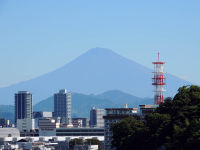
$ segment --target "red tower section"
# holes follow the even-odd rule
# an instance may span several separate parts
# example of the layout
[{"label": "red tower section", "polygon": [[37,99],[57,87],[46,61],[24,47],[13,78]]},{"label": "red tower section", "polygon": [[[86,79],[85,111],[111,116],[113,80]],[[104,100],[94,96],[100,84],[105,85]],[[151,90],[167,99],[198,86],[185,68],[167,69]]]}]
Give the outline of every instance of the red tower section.
[{"label": "red tower section", "polygon": [[166,63],[164,62],[159,61],[159,52],[158,54],[158,60],[157,62],[153,62],[154,66],[154,72],[153,72],[154,74],[153,81],[152,85],[154,86],[154,103],[155,105],[159,105],[160,103],[164,102],[164,98],[163,94],[165,90],[164,89],[164,85],[166,85],[165,79],[166,80],[164,71],[163,70],[163,65]]}]

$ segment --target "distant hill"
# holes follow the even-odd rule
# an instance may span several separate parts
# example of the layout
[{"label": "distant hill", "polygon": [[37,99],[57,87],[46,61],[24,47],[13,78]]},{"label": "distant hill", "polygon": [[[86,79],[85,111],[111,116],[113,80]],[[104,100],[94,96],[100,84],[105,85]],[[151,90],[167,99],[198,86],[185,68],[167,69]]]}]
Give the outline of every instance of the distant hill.
[{"label": "distant hill", "polygon": [[14,121],[14,106],[10,105],[0,105],[0,118],[5,118],[11,121],[12,124]]},{"label": "distant hill", "polygon": [[[114,107],[115,105],[109,100],[98,98],[97,96],[91,95],[86,95],[77,93],[73,93],[72,96],[72,116],[75,117],[89,117],[89,112],[90,110],[93,106],[97,108],[102,108],[102,109],[106,107]],[[44,100],[43,100],[35,105],[34,106],[34,111],[54,111],[54,107],[53,96],[52,96],[48,98]]]},{"label": "distant hill", "polygon": [[[99,95],[87,95],[83,94],[75,93],[72,94],[72,116],[75,117],[89,117],[89,113],[91,108],[94,106],[94,107],[104,109],[104,108],[123,107],[123,104],[127,103],[129,107],[138,107],[139,104],[153,104],[153,99],[147,99],[139,98],[118,90],[114,90],[116,91],[110,91],[103,93]],[[34,106],[34,111],[52,111],[54,110],[53,105],[53,96],[43,100],[35,105]]]},{"label": "distant hill", "polygon": [[[129,93],[138,97],[154,97],[152,92],[153,88],[151,84],[152,80],[152,70],[124,57],[117,54],[111,50],[103,48],[94,48],[83,54],[76,59],[64,66],[54,71],[38,77],[34,79],[26,81],[4,88],[0,88],[0,104],[13,104],[13,94],[21,90],[27,90],[34,94],[34,104],[35,104],[59,91],[59,89],[67,88],[71,91],[79,93],[89,94],[92,93],[96,94],[115,89]],[[181,86],[190,84],[190,83],[174,76],[167,74],[167,95],[172,96],[176,93],[178,88]]]},{"label": "distant hill", "polygon": [[130,107],[137,107],[141,104],[153,104],[153,97],[152,99],[150,98],[143,98],[137,97],[127,93],[117,90],[110,90],[112,91],[105,92],[101,94],[100,94],[96,96],[102,99],[108,99],[114,103],[114,104],[121,105],[127,103],[125,104],[129,104]]}]

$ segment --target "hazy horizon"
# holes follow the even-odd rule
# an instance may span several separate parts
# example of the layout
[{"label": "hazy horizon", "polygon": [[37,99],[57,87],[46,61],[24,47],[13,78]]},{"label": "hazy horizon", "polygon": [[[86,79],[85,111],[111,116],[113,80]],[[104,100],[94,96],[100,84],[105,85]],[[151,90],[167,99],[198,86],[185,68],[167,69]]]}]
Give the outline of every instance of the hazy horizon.
[{"label": "hazy horizon", "polygon": [[14,1],[0,0],[0,17],[1,21],[0,26],[0,66],[1,70],[0,79],[0,87],[3,87],[26,80],[32,79],[39,76],[57,69],[70,62],[90,49],[96,47],[108,48],[129,59],[133,60],[142,65],[152,69],[153,68],[152,61],[156,61],[158,50],[162,60],[167,62],[165,66],[165,71],[178,77],[198,85],[200,84],[199,77],[200,71],[197,69],[199,65],[199,58],[200,53],[199,36],[200,32],[199,28],[200,24],[198,17],[200,13],[200,1],[175,1],[171,0],[162,2],[157,0],[140,2],[134,1],[119,2],[115,1],[88,1],[59,1],[47,0],[41,1],[37,0],[33,1],[28,1],[24,0]]}]

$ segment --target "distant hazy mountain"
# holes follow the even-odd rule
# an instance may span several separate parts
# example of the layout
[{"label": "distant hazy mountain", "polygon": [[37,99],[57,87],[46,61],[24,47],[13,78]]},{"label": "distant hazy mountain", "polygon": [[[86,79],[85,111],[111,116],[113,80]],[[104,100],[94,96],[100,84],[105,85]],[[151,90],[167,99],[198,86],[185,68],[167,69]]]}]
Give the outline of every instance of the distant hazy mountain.
[{"label": "distant hazy mountain", "polygon": [[130,106],[128,107],[137,107],[141,104],[153,104],[153,97],[152,99],[150,98],[140,98],[124,92],[117,90],[110,90],[112,91],[108,91],[98,95],[96,96],[102,99],[108,99],[113,103],[118,105],[127,104]]},{"label": "distant hazy mountain", "polygon": [[[87,117],[89,116],[89,112],[92,107],[101,108],[110,107],[114,107],[115,105],[109,100],[101,99],[93,95],[87,95],[75,93],[73,93],[72,96],[72,116],[75,117]],[[48,98],[44,100],[43,100],[35,105],[33,109],[35,110],[33,111],[54,111],[54,107],[53,96]]]},{"label": "distant hazy mountain", "polygon": [[[123,107],[123,104],[128,104],[128,107],[138,107],[139,104],[153,104],[153,99],[145,99],[134,96],[124,92],[117,90],[113,90],[115,91],[110,91],[97,95],[88,95],[76,93],[72,93],[72,116],[75,117],[89,117],[89,113],[91,108],[94,107],[103,109],[106,108],[119,107]],[[40,103],[35,104],[33,108],[33,111],[54,111],[54,107],[53,109],[54,104],[53,100],[53,96],[52,96],[48,98],[39,102]],[[8,105],[0,105],[0,118],[6,118],[10,120],[14,120],[14,106]]]},{"label": "distant hazy mountain", "polygon": [[[153,88],[151,84],[152,80],[152,70],[141,65],[133,61],[119,55],[115,53],[111,50],[102,48],[94,48],[83,54],[73,61],[66,65],[54,71],[41,76],[31,80],[22,82],[11,86],[0,89],[0,104],[14,104],[14,93],[20,90],[28,90],[34,94],[34,104],[38,103],[41,100],[46,98],[59,90],[59,89],[66,88],[74,92],[89,94],[92,93],[96,94],[111,90],[119,90],[127,92],[138,97],[154,97],[152,92]],[[173,96],[176,92],[179,87],[183,85],[188,85],[190,83],[171,75],[167,74],[167,92],[169,96]]]},{"label": "distant hazy mountain", "polygon": [[14,106],[10,105],[0,105],[0,118],[5,118],[11,121],[10,123],[14,123]]},{"label": "distant hazy mountain", "polygon": [[[123,104],[128,104],[128,107],[138,107],[139,104],[153,104],[153,99],[147,99],[139,98],[121,91],[109,91],[99,95],[87,95],[83,94],[75,93],[72,94],[72,116],[75,117],[89,117],[89,114],[90,110],[92,107],[104,109],[104,108],[123,107]],[[52,111],[54,110],[53,105],[53,96],[52,96],[38,103],[34,106],[34,111]]]}]

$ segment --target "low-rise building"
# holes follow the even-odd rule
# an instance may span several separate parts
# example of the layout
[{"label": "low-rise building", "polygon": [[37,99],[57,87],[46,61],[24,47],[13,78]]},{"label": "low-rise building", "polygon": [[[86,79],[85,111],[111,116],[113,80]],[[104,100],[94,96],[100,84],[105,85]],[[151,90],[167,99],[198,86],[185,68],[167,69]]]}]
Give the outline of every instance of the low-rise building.
[{"label": "low-rise building", "polygon": [[20,133],[18,129],[16,128],[0,128],[0,138],[11,137],[20,137]]},{"label": "low-rise building", "polygon": [[111,150],[115,148],[110,147],[113,145],[111,144],[113,139],[112,138],[113,134],[111,128],[112,124],[116,123],[120,121],[125,118],[130,117],[128,116],[133,116],[137,117],[137,110],[139,109],[135,108],[127,108],[127,106],[126,104],[124,108],[109,108],[105,109],[106,111],[106,115],[104,117],[105,126],[104,127],[104,149],[107,150]]},{"label": "low-rise building", "polygon": [[139,105],[140,109],[140,113],[142,117],[143,115],[143,117],[148,114],[153,113],[155,109],[155,105]]},{"label": "low-rise building", "polygon": [[[0,149],[22,149],[41,150],[68,150],[70,149],[69,144],[70,140],[74,139],[78,139],[85,140],[94,138],[90,136],[82,137],[68,137],[60,136],[62,137],[56,136],[51,136],[47,137],[7,137],[1,138],[0,136]],[[98,148],[98,145],[85,144],[80,147],[75,147],[79,149],[84,148],[83,150],[94,150]],[[97,139],[102,142],[103,142],[104,139],[100,137],[97,138]]]},{"label": "low-rise building", "polygon": [[80,119],[74,119],[73,117],[72,121],[73,127],[78,128],[82,127],[82,120]]},{"label": "low-rise building", "polygon": [[72,148],[75,150],[98,150],[98,145],[76,145]]},{"label": "low-rise building", "polygon": [[55,128],[59,128],[60,127],[60,123],[58,122],[56,122],[56,120],[52,118],[40,118],[39,121],[39,129],[43,130],[48,129],[46,130],[50,129],[50,130]]},{"label": "low-rise building", "polygon": [[49,118],[53,117],[53,116],[52,112],[44,112],[40,111],[38,112],[33,112],[33,117],[36,118]]},{"label": "low-rise building", "polygon": [[51,112],[43,112],[39,111],[41,112],[33,112],[33,117],[35,120],[35,128],[38,128],[39,119],[42,118],[52,118],[53,117],[53,113]]},{"label": "low-rise building", "polygon": [[21,131],[28,131],[36,129],[35,128],[35,120],[30,118],[26,118],[24,119],[17,119],[17,127],[21,133]]},{"label": "low-rise building", "polygon": [[72,118],[72,121],[77,120],[82,120],[82,124],[81,127],[89,127],[89,119],[87,118]]},{"label": "low-rise building", "polygon": [[9,127],[10,126],[9,121],[9,120],[4,119],[6,118],[0,118],[0,127]]},{"label": "low-rise building", "polygon": [[46,136],[50,135],[50,136],[55,134],[55,129],[60,127],[60,123],[58,122],[56,122],[56,120],[52,118],[40,118],[39,121],[39,135]]},{"label": "low-rise building", "polygon": [[70,137],[91,137],[100,138],[101,140],[104,139],[104,128],[53,128],[49,129],[45,129],[41,130],[40,128],[39,132],[39,136],[47,137],[50,136],[67,137],[65,136]]},{"label": "low-rise building", "polygon": [[104,136],[104,128],[57,128],[56,131],[56,136],[80,136],[84,137],[91,136],[93,137]]}]

